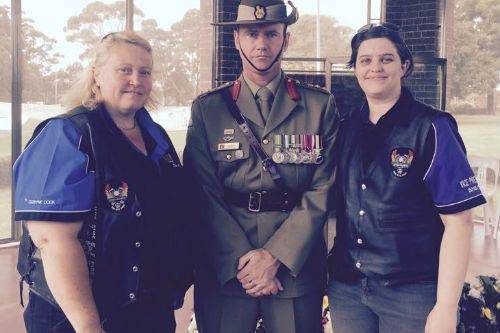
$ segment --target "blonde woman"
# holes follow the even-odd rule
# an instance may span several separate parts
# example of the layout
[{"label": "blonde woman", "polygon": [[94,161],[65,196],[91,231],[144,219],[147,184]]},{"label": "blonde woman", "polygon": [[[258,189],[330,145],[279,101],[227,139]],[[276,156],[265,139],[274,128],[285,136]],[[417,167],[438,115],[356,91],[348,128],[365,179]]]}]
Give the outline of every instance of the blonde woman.
[{"label": "blonde woman", "polygon": [[68,113],[44,122],[36,129],[32,139],[14,166],[16,206],[15,219],[24,223],[18,267],[22,277],[30,286],[30,299],[24,315],[27,332],[175,332],[174,304],[178,304],[191,281],[188,249],[181,230],[186,229],[185,221],[190,221],[185,212],[189,187],[170,139],[163,129],[153,121],[144,106],[153,104],[151,97],[153,64],[151,44],[133,32],[115,32],[107,35],[96,45],[94,59],[67,97],[68,103],[72,108]]}]

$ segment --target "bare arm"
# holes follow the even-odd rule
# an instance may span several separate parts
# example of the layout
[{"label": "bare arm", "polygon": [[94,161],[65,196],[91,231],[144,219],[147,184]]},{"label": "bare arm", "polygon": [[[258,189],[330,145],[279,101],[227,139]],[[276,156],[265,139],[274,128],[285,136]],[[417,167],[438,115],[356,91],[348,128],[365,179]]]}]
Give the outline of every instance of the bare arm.
[{"label": "bare arm", "polygon": [[438,283],[437,296],[437,302],[427,319],[426,332],[456,332],[456,327],[458,304],[464,281],[468,263],[470,247],[470,242],[472,230],[471,214],[471,210],[467,210],[462,212],[454,214],[440,215],[445,227],[440,250]]},{"label": "bare arm", "polygon": [[58,222],[28,221],[27,226],[31,237],[34,243],[40,250],[46,280],[51,292],[77,333],[84,332],[102,332],[98,312],[92,295],[86,259],[81,245],[77,237],[83,222],[74,222],[70,223]]}]

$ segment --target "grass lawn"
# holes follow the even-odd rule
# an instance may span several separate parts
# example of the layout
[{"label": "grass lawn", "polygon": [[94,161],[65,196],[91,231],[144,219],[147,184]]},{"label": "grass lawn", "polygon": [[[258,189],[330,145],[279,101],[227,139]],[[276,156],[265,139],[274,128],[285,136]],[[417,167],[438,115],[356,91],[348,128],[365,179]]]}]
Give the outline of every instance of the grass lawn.
[{"label": "grass lawn", "polygon": [[460,116],[456,116],[457,121],[459,126],[459,130],[467,149],[469,155],[474,155],[488,157],[494,157],[500,159],[500,115],[492,116],[485,116],[481,115],[477,116],[464,115]]}]

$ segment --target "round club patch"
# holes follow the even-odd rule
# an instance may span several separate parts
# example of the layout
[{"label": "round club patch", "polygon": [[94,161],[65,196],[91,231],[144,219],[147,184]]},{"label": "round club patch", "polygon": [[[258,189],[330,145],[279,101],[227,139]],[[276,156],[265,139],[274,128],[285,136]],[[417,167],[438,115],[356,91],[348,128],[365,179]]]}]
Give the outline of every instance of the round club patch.
[{"label": "round club patch", "polygon": [[391,165],[393,174],[398,177],[402,177],[406,176],[415,156],[415,152],[409,148],[405,148],[399,147],[392,150],[391,155]]}]

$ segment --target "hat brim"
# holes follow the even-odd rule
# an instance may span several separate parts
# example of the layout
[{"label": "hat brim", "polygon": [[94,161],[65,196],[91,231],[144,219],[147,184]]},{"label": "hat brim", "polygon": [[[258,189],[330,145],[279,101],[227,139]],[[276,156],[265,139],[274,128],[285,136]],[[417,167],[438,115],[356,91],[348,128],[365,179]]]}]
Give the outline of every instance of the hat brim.
[{"label": "hat brim", "polygon": [[211,23],[211,25],[216,26],[228,26],[249,25],[268,24],[279,23],[283,23],[287,25],[291,25],[297,22],[298,18],[296,15],[291,14],[286,17],[287,18],[282,19],[266,20],[243,20],[239,21],[221,22],[215,22]]}]

